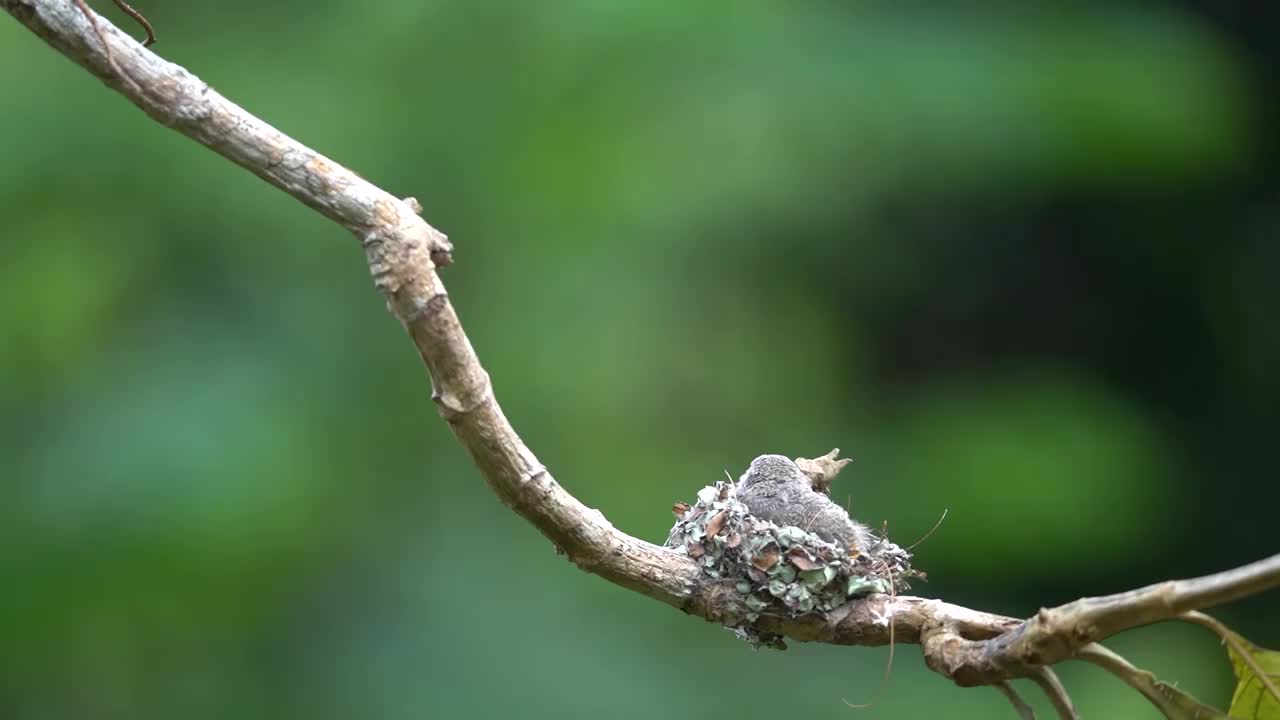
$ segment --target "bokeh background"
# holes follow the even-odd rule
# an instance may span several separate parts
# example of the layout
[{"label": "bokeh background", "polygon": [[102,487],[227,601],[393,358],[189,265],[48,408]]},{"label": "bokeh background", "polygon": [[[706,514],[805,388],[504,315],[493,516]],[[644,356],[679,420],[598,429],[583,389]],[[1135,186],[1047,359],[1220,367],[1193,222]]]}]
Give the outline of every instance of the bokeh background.
[{"label": "bokeh background", "polygon": [[[1278,551],[1276,445],[1280,379],[1280,148],[1275,87],[1280,21],[1275,4],[1194,2],[974,3],[936,8],[853,2],[384,0],[375,2],[137,1],[161,37],[156,48],[249,109],[395,193],[421,198],[427,218],[455,239],[457,263],[443,275],[511,419],[567,488],[630,533],[660,542],[672,522],[669,506],[766,451],[811,456],[838,445],[856,462],[835,486],[862,518],[907,543],[950,514],[917,555],[931,579],[920,593],[1015,616],[1076,598],[1228,568]],[[755,652],[725,631],[579,572],[492,496],[434,412],[418,358],[373,289],[357,242],[296,202],[151,120],[6,17],[0,23],[0,710],[3,718],[308,718],[1013,717],[997,692],[960,689],[925,670],[916,647],[900,646],[888,688],[878,693],[887,649],[810,646]],[[1217,641],[1198,627],[1160,626],[1123,634],[1112,647],[1207,702],[1225,706],[1233,680]],[[1092,666],[1064,665],[1062,675],[1089,718],[1157,718],[1140,697]],[[1218,615],[1258,643],[1280,647],[1280,598],[1273,594],[1222,608]],[[128,19],[101,0],[98,9],[136,35]]]}]

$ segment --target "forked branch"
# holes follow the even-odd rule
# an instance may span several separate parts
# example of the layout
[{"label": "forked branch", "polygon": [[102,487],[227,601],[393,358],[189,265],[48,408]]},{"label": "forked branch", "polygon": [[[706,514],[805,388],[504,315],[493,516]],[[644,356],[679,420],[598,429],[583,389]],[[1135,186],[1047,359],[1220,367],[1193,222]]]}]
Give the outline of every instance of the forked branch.
[{"label": "forked branch", "polygon": [[[500,500],[530,522],[579,568],[710,621],[723,622],[738,615],[738,597],[732,585],[706,577],[688,556],[620,532],[598,511],[585,506],[559,484],[513,430],[494,397],[491,387],[436,270],[451,261],[453,251],[446,237],[420,218],[417,202],[395,197],[238,107],[183,68],[160,58],[99,17],[80,12],[77,0],[0,0],[0,6],[52,46],[118,91],[152,117],[245,168],[352,232],[363,245],[370,271],[392,314],[403,324],[428,370],[438,410]],[[1075,714],[1055,677],[1041,670],[1116,632],[1275,587],[1280,581],[1280,555],[1241,568],[1193,580],[1175,581],[1109,597],[1081,600],[1037,615],[1026,622],[925,598],[876,595],[844,605],[830,614],[759,618],[756,629],[798,640],[851,645],[882,645],[891,641],[890,618],[897,642],[921,644],[928,666],[963,685],[997,685],[1016,677],[1033,677],[1047,690],[1062,718]],[[1091,648],[1081,656],[1117,672],[1122,666]]]}]

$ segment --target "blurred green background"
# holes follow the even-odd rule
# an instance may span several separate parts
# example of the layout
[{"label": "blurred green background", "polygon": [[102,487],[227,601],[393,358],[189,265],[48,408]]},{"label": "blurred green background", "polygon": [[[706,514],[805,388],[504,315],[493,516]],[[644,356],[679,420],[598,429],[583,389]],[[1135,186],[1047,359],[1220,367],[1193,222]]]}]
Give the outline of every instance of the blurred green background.
[{"label": "blurred green background", "polygon": [[[1236,565],[1277,552],[1276,409],[1280,396],[1280,146],[1276,135],[1280,13],[1274,3],[967,3],[961,8],[830,1],[300,2],[139,2],[159,32],[157,49],[253,112],[395,193],[416,196],[458,248],[444,279],[514,425],[565,486],[629,533],[660,542],[673,520],[668,507],[766,451],[811,456],[839,445],[856,463],[835,485],[861,518],[909,542],[951,511],[916,557],[931,579],[919,593],[1006,614]],[[1014,717],[997,692],[959,689],[925,669],[916,647],[900,646],[888,688],[877,696],[887,649],[804,646],[756,653],[725,631],[578,571],[492,496],[434,411],[419,360],[375,292],[354,239],[281,193],[152,121],[6,17],[0,35],[0,716],[7,718],[837,717]],[[1123,634],[1112,647],[1205,701],[1225,707],[1233,682],[1217,640],[1197,627],[1160,626]],[[1143,699],[1095,668],[1068,663],[1061,672],[1088,718],[1157,718]],[[1222,608],[1218,615],[1261,645],[1280,646],[1276,594]],[[138,30],[105,0],[97,8],[136,36]]]}]

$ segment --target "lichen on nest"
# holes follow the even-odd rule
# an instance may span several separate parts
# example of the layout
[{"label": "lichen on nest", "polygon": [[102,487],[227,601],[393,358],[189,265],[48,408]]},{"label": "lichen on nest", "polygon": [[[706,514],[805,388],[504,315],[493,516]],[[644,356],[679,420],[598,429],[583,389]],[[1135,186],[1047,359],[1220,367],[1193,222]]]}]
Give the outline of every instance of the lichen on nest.
[{"label": "lichen on nest", "polygon": [[678,502],[673,508],[677,518],[665,545],[682,550],[699,563],[705,576],[733,585],[742,599],[742,615],[727,623],[740,636],[756,645],[781,646],[780,638],[765,637],[751,627],[761,615],[793,617],[808,613],[824,614],[866,595],[907,590],[909,578],[924,576],[910,566],[911,553],[879,535],[868,548],[851,550],[838,543],[827,541],[799,526],[780,526],[756,516],[736,496],[737,486],[732,482],[720,481],[701,489],[693,506]]}]

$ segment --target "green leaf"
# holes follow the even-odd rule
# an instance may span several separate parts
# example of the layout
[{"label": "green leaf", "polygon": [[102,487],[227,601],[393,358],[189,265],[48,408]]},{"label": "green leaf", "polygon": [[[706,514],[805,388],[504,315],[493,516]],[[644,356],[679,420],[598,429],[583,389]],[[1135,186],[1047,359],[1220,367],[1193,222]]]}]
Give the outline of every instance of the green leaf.
[{"label": "green leaf", "polygon": [[808,533],[801,529],[793,526],[786,526],[779,529],[777,535],[779,543],[784,547],[789,547],[805,543],[810,537]]},{"label": "green leaf", "polygon": [[846,590],[846,595],[852,597],[872,593],[881,593],[886,592],[887,588],[883,580],[876,578],[853,576],[848,579]]},{"label": "green leaf", "polygon": [[801,580],[808,586],[810,590],[817,591],[829,583],[836,576],[836,570],[830,566],[816,569],[799,572]]},{"label": "green leaf", "polygon": [[[1280,720],[1280,702],[1265,686],[1260,678],[1237,651],[1236,646],[1229,642],[1226,647],[1238,682],[1228,713],[1234,718],[1245,720]],[[1232,637],[1271,681],[1273,685],[1280,686],[1280,652],[1258,647],[1235,633],[1231,633]]]}]

